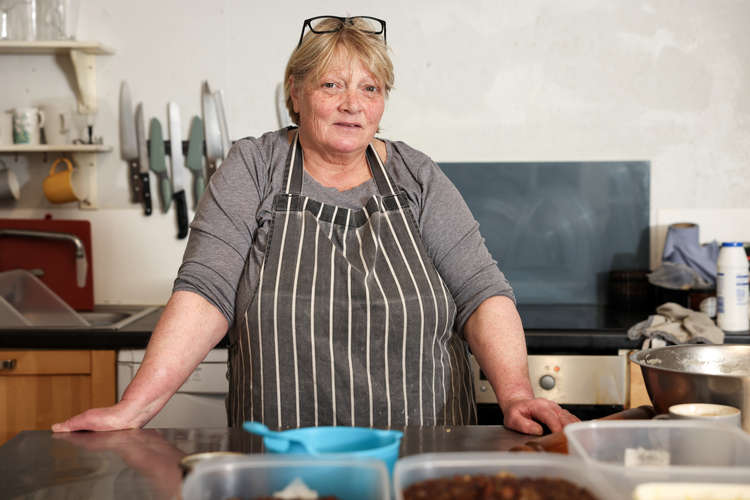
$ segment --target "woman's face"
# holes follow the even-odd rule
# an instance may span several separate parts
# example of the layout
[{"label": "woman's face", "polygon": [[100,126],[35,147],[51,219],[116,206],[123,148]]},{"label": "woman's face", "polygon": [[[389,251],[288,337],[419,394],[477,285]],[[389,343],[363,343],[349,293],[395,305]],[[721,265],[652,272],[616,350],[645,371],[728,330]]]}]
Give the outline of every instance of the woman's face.
[{"label": "woman's face", "polygon": [[294,109],[300,116],[300,135],[314,142],[316,146],[331,154],[345,154],[363,150],[372,140],[378,128],[384,109],[384,93],[374,76],[361,62],[358,58],[350,58],[344,51],[338,50],[328,67],[319,78],[310,77],[300,86],[293,85],[291,94]]}]

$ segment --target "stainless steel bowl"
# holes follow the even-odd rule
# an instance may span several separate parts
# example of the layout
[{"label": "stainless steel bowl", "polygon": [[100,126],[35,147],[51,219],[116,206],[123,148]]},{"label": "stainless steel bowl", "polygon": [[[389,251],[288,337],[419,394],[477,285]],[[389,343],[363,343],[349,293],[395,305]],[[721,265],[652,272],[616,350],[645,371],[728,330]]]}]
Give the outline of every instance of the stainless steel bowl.
[{"label": "stainless steel bowl", "polygon": [[653,405],[658,413],[667,413],[669,407],[675,404],[686,403],[710,403],[734,406],[742,411],[742,426],[745,431],[750,432],[750,345],[675,345],[630,353],[630,359],[641,367],[647,390]]}]

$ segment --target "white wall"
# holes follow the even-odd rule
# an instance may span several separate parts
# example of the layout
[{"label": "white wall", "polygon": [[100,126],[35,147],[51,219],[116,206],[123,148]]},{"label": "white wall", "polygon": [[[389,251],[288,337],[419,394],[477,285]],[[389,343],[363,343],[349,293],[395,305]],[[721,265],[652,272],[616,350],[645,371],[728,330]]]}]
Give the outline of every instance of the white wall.
[{"label": "white wall", "polygon": [[[190,115],[200,114],[200,84],[203,79],[224,90],[231,136],[257,135],[277,126],[273,94],[305,18],[324,13],[373,15],[388,20],[388,39],[396,69],[396,83],[381,128],[385,137],[406,141],[440,161],[609,160],[639,159],[652,161],[652,218],[656,257],[665,222],[700,214],[704,238],[726,233],[750,240],[739,225],[748,219],[750,185],[745,180],[750,161],[750,2],[742,0],[639,1],[571,0],[482,1],[384,0],[376,3],[357,0],[336,0],[317,5],[310,1],[81,0],[77,39],[102,41],[117,52],[97,59],[99,103],[95,132],[116,150],[99,158],[99,211],[62,210],[47,203],[39,189],[46,169],[40,155],[31,158],[32,177],[16,205],[0,205],[0,217],[38,217],[45,213],[92,220],[95,242],[95,291],[98,302],[165,302],[185,243],[174,239],[174,213],[143,218],[140,207],[128,203],[126,165],[119,158],[117,101],[120,81],[128,80],[135,101],[143,101],[147,115],[165,119],[167,100],[175,100],[182,108],[184,136]],[[65,61],[51,56],[4,56],[0,56],[0,111],[54,97],[73,97]]]}]

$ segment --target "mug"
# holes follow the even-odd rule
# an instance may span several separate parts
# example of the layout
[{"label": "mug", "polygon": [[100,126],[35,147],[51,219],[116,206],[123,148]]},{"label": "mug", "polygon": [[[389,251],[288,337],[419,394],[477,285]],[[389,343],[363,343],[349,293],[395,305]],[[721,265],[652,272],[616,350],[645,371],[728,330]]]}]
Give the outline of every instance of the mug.
[{"label": "mug", "polygon": [[[74,169],[72,163],[66,158],[61,158],[56,159],[50,169],[48,177],[46,177],[43,183],[43,190],[46,197],[51,203],[65,203],[79,201],[83,199],[78,193],[75,186],[74,177]],[[56,167],[64,162],[64,169],[58,171]]]},{"label": "mug", "polygon": [[699,420],[724,425],[728,425],[737,427],[741,427],[741,411],[734,407],[726,405],[703,403],[685,403],[670,406],[667,414],[658,415],[654,418],[661,419],[688,419]]},{"label": "mug", "polygon": [[[691,439],[674,440],[671,446],[672,454],[672,465],[732,466],[736,460],[734,448],[729,443],[733,439],[730,435],[701,432],[692,432]],[[741,411],[734,407],[725,405],[705,403],[687,403],[669,406],[669,414],[656,416],[670,419],[681,420],[688,419],[712,424],[711,427],[718,430],[727,427],[733,427],[740,428]]]},{"label": "mug", "polygon": [[12,169],[6,167],[4,168],[0,168],[0,200],[18,200],[20,197],[20,184],[16,175]]},{"label": "mug", "polygon": [[43,127],[46,144],[53,145],[65,145],[71,143],[70,138],[71,127],[72,107],[64,104],[46,104],[39,107],[45,119]]},{"label": "mug", "polygon": [[40,127],[44,126],[44,115],[39,108],[29,107],[27,108],[17,108],[13,110],[13,142],[16,144],[40,144],[39,137]]}]

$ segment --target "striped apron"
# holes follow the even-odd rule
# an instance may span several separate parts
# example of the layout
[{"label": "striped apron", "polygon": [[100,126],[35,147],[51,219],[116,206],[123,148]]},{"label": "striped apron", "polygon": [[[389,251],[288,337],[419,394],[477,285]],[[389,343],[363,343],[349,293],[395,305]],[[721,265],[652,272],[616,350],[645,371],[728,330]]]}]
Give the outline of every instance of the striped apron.
[{"label": "striped apron", "polygon": [[379,192],[357,211],[319,202],[302,195],[303,155],[297,136],[290,147],[284,175],[284,191],[274,196],[272,224],[256,288],[243,275],[238,290],[238,315],[230,337],[230,393],[227,400],[229,426],[237,426],[248,420],[260,421],[275,429],[325,425],[344,425],[387,428],[391,427],[471,424],[476,422],[476,409],[466,343],[454,332],[455,303],[425,250],[405,193],[397,189],[371,144],[366,157]]}]

